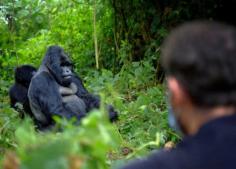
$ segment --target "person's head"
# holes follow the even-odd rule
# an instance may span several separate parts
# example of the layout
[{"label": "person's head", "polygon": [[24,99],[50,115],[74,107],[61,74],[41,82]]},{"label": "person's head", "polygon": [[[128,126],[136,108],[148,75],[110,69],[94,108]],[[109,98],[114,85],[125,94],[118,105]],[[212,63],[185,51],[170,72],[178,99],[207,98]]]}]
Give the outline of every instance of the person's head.
[{"label": "person's head", "polygon": [[212,119],[234,113],[236,105],[236,32],[235,28],[230,26],[219,23],[207,21],[198,22],[194,21],[183,25],[177,28],[168,36],[163,45],[161,58],[162,60],[162,64],[166,72],[168,86],[170,94],[170,100],[175,114],[182,128],[186,134],[194,134],[203,124]]}]

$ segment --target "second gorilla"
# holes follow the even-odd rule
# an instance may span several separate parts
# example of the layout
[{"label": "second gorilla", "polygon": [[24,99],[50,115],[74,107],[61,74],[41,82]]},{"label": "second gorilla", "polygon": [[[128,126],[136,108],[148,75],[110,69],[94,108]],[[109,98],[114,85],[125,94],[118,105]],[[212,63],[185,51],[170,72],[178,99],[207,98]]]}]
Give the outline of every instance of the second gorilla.
[{"label": "second gorilla", "polygon": [[[72,63],[69,58],[61,47],[57,46],[52,46],[48,48],[48,49],[40,67],[35,76],[32,78],[28,93],[29,100],[31,109],[36,119],[39,128],[46,128],[54,124],[52,116],[55,115],[69,119],[73,117],[77,118],[78,121],[86,115],[86,113],[90,111],[95,108],[99,108],[100,104],[100,100],[99,97],[93,95],[88,92],[85,88],[79,76],[76,76],[72,69]],[[117,112],[113,108],[112,106],[108,106],[109,117],[111,121],[117,120],[118,116]]]}]

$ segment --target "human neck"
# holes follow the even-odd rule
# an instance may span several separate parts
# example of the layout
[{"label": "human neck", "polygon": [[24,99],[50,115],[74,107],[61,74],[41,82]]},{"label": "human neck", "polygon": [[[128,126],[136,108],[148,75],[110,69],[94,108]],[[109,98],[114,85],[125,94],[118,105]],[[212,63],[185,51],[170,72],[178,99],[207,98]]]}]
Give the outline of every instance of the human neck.
[{"label": "human neck", "polygon": [[185,125],[186,129],[188,135],[192,135],[196,134],[201,127],[205,124],[212,120],[226,116],[229,116],[234,114],[236,109],[234,108],[236,107],[228,107],[220,106],[218,107],[212,108],[196,109],[189,111],[189,115],[186,117],[189,119],[186,119],[188,122],[186,126]]}]

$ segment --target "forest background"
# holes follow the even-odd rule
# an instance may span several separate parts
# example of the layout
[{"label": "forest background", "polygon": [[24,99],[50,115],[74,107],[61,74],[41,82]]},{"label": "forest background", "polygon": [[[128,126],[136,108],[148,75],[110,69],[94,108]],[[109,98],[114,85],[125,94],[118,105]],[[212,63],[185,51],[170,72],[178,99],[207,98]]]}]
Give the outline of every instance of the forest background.
[{"label": "forest background", "polygon": [[[90,169],[95,168],[101,169],[116,168],[132,158],[142,156],[153,150],[161,148],[167,143],[176,143],[182,138],[168,127],[166,99],[163,70],[160,64],[160,50],[161,44],[172,28],[184,22],[197,19],[212,20],[218,20],[235,25],[233,14],[236,3],[232,1],[212,0],[180,0],[61,0],[0,0],[0,7],[0,133],[0,160],[5,169],[26,168],[42,169],[65,168],[75,169],[80,168]],[[18,113],[9,106],[8,89],[14,82],[14,68],[23,64],[29,64],[38,67],[46,51],[47,47],[54,44],[62,46],[71,57],[75,66],[75,71],[82,79],[90,92],[101,95],[104,102],[113,104],[119,112],[120,118],[117,123],[111,124],[105,119],[103,110],[93,112],[85,119],[80,127],[75,127],[69,122],[57,119],[59,125],[63,125],[64,131],[59,133],[53,131],[44,133],[36,132],[30,119],[20,120]]]}]

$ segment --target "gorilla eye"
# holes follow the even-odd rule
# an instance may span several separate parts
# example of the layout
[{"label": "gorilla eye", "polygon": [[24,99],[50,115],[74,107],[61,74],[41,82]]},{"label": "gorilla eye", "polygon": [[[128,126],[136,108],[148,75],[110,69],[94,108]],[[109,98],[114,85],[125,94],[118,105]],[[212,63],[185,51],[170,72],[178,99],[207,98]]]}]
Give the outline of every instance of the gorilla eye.
[{"label": "gorilla eye", "polygon": [[72,67],[73,66],[72,63],[68,62],[63,62],[59,65],[61,66],[64,67],[62,66]]}]

